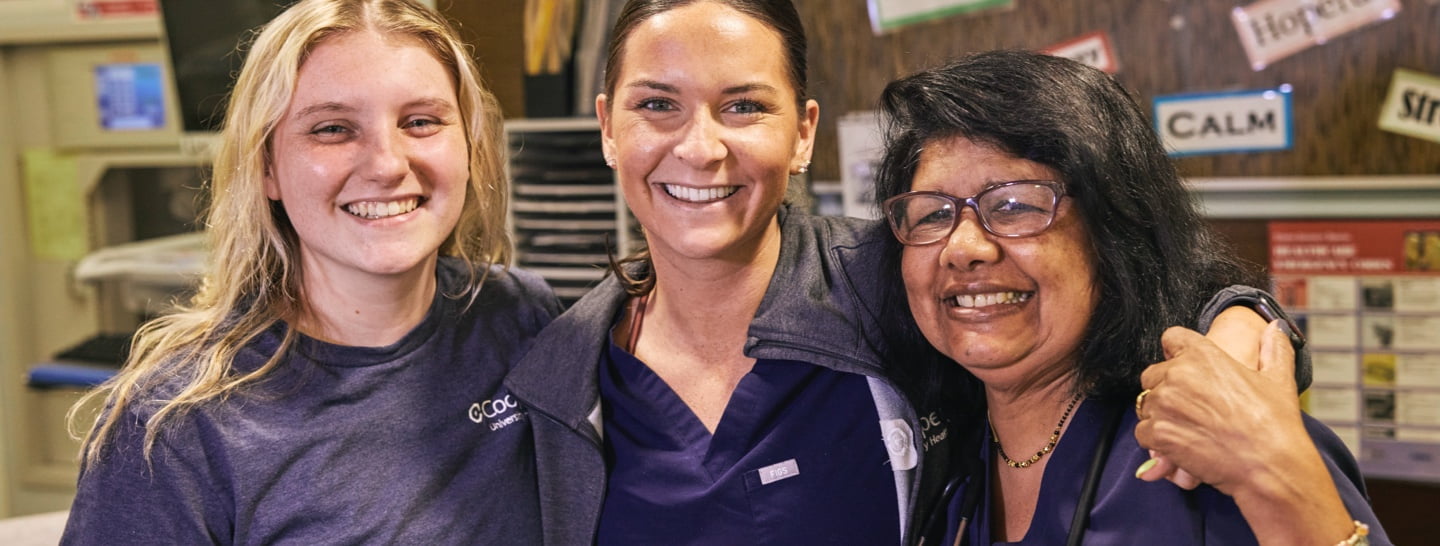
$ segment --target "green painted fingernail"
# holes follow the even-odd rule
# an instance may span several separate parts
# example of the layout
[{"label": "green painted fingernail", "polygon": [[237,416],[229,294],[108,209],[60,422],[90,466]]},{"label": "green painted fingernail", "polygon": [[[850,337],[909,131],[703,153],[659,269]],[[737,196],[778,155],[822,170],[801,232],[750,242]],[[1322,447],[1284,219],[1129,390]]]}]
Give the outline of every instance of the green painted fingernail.
[{"label": "green painted fingernail", "polygon": [[1158,462],[1157,458],[1151,458],[1140,465],[1137,469],[1135,474],[1138,479],[1141,475],[1145,473],[1154,467]]}]

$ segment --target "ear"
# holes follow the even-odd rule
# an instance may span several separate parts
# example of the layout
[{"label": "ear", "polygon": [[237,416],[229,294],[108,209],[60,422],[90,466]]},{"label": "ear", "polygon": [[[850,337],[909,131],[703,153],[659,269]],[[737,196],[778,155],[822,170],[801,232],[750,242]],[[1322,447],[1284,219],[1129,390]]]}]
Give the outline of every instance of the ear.
[{"label": "ear", "polygon": [[263,179],[263,186],[264,192],[267,198],[274,201],[282,201],[282,194],[278,182],[272,173],[274,168],[268,164],[265,167]]},{"label": "ear", "polygon": [[616,157],[616,150],[611,122],[611,118],[609,110],[609,97],[605,94],[601,93],[596,96],[595,103],[595,112],[600,125],[602,140],[602,151],[605,158],[612,158]]},{"label": "ear", "polygon": [[799,139],[796,144],[792,171],[796,170],[803,165],[807,165],[811,162],[817,127],[818,127],[819,105],[815,100],[811,99],[806,101],[800,117],[799,130]]}]

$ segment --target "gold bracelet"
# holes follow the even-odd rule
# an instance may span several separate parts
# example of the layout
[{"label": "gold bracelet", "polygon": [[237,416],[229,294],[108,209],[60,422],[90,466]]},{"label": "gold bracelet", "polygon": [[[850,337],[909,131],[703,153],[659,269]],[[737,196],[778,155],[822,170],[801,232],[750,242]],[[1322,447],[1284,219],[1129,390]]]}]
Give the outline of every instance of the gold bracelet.
[{"label": "gold bracelet", "polygon": [[1354,527],[1354,533],[1342,541],[1338,542],[1336,546],[1369,546],[1370,542],[1368,538],[1369,530],[1369,526],[1357,520],[1353,520]]}]

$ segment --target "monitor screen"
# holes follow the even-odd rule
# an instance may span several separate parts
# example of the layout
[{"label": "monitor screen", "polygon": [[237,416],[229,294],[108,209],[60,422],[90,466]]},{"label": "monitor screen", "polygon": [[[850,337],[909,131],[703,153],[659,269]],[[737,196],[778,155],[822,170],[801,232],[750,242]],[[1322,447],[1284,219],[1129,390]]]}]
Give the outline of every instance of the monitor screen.
[{"label": "monitor screen", "polygon": [[235,77],[242,65],[245,50],[236,46],[242,42],[250,42],[252,30],[269,21],[296,0],[161,0],[160,5],[168,52],[173,70],[183,132],[189,133],[215,132],[223,120],[225,105]]}]

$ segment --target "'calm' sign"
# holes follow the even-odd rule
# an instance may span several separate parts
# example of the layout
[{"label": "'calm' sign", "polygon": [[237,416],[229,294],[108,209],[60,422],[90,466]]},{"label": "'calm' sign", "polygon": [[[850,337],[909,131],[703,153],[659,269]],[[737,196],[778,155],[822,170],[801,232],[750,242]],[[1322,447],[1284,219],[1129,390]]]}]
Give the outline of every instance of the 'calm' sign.
[{"label": "'calm' sign", "polygon": [[1284,150],[1292,147],[1293,137],[1290,86],[1284,85],[1278,89],[1221,93],[1172,95],[1156,97],[1153,102],[1153,113],[1157,131],[1171,156],[1266,150]]}]

